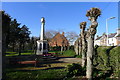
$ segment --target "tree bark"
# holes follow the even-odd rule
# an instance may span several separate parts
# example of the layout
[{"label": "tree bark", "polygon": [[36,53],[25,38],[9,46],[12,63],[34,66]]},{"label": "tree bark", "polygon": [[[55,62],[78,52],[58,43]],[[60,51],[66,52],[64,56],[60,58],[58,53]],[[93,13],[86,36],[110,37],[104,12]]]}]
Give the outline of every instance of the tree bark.
[{"label": "tree bark", "polygon": [[93,76],[92,77],[93,71],[93,61],[94,47],[94,37],[96,33],[96,28],[98,25],[98,24],[95,18],[93,16],[91,19],[91,25],[87,33],[87,40],[88,44],[87,53],[87,65],[86,78],[87,76],[88,80],[92,80]]},{"label": "tree bark", "polygon": [[63,46],[61,46],[61,54],[63,51]]},{"label": "tree bark", "polygon": [[92,80],[93,66],[93,60],[94,46],[94,38],[91,36],[89,36],[88,40],[88,44],[87,57],[87,70],[86,74],[88,79],[91,80]]},{"label": "tree bark", "polygon": [[87,50],[86,47],[87,49],[86,45],[87,46],[86,42],[87,44],[86,39],[86,35],[85,30],[86,26],[86,22],[82,22],[81,24],[80,22],[81,34],[82,46],[82,67],[85,67],[86,65],[86,54]]},{"label": "tree bark", "polygon": [[79,55],[82,55],[82,40],[80,36],[79,45]]},{"label": "tree bark", "polygon": [[19,57],[21,54],[21,42],[19,45]]},{"label": "tree bark", "polygon": [[83,68],[86,64],[86,50],[87,52],[86,47],[85,39],[82,39],[82,66]]},{"label": "tree bark", "polygon": [[87,64],[86,77],[89,79],[87,80],[92,80],[93,76],[92,73],[93,75],[93,61],[94,47],[94,38],[97,31],[96,29],[98,25],[97,20],[98,16],[102,15],[101,14],[101,10],[98,8],[90,8],[92,9],[88,10],[86,16],[90,18],[89,19],[91,22],[91,24],[88,30],[87,35],[88,48],[87,49]]},{"label": "tree bark", "polygon": [[6,58],[5,60],[6,56],[5,58],[6,46],[6,38],[4,33],[2,33],[2,79],[6,78],[5,77],[6,72],[5,71],[6,64],[5,62]]},{"label": "tree bark", "polygon": [[15,45],[13,41],[12,49],[13,53],[15,51],[14,47]]},{"label": "tree bark", "polygon": [[70,48],[70,46],[68,46],[67,49],[68,51]]}]

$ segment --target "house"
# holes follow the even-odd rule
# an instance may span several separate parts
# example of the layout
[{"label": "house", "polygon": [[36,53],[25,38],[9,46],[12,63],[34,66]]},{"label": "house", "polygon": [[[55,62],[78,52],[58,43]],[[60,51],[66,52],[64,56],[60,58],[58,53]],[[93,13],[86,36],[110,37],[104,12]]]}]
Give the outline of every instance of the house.
[{"label": "house", "polygon": [[[107,35],[105,34],[104,34],[101,36],[96,38],[94,44],[94,45],[103,46],[116,46],[120,46],[120,29],[117,29],[117,33],[110,33],[108,36],[108,40],[107,39]],[[107,44],[107,40],[108,42],[108,45]]]},{"label": "house", "polygon": [[117,31],[117,35],[116,38],[117,38],[116,42],[119,47],[120,45],[120,27]]},{"label": "house", "polygon": [[94,42],[94,45],[103,46],[107,46],[106,39],[107,41],[107,36],[108,35],[104,34],[101,36],[96,38]]},{"label": "house", "polygon": [[54,47],[58,46],[62,46],[66,47],[69,46],[69,43],[67,39],[64,35],[64,31],[62,34],[58,33],[49,41],[49,46]]},{"label": "house", "polygon": [[108,35],[108,46],[117,46],[117,41],[116,43],[117,40],[117,36],[116,38],[117,34],[118,33],[112,33]]},{"label": "house", "polygon": [[94,43],[94,45],[96,45],[100,46],[101,44],[100,45],[101,40],[100,39],[102,36],[98,37],[97,37]]}]

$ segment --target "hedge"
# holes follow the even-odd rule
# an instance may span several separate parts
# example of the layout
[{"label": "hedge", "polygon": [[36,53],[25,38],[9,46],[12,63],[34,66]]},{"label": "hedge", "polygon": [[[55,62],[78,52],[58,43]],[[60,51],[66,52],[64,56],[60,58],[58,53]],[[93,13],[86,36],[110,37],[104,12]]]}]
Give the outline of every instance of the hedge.
[{"label": "hedge", "polygon": [[108,46],[110,47],[98,47],[96,50],[95,55],[94,53],[94,58],[93,62],[96,68],[97,68],[104,71],[111,70],[112,68],[113,72],[113,75],[116,77],[118,77],[118,73],[120,69],[119,70],[120,64],[120,46],[118,47],[112,46]]}]

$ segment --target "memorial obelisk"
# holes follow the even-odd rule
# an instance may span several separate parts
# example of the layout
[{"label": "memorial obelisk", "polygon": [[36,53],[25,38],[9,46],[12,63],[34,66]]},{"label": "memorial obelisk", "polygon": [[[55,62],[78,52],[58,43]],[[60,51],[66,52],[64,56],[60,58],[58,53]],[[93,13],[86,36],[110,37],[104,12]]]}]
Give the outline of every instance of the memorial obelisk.
[{"label": "memorial obelisk", "polygon": [[44,31],[45,27],[45,18],[43,16],[41,19],[41,29],[40,40],[37,41],[37,50],[36,55],[40,55],[48,53],[48,43],[46,39],[45,38],[45,29]]}]

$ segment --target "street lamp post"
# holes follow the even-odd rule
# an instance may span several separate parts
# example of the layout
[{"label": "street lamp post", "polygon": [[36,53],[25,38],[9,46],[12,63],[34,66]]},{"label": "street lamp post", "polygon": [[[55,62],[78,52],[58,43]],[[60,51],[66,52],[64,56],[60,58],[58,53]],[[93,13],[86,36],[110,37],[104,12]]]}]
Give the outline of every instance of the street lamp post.
[{"label": "street lamp post", "polygon": [[108,22],[107,24],[108,20],[113,19],[116,17],[111,17],[107,19],[106,20],[106,29],[107,41],[106,39],[107,43],[107,47],[108,45]]}]

